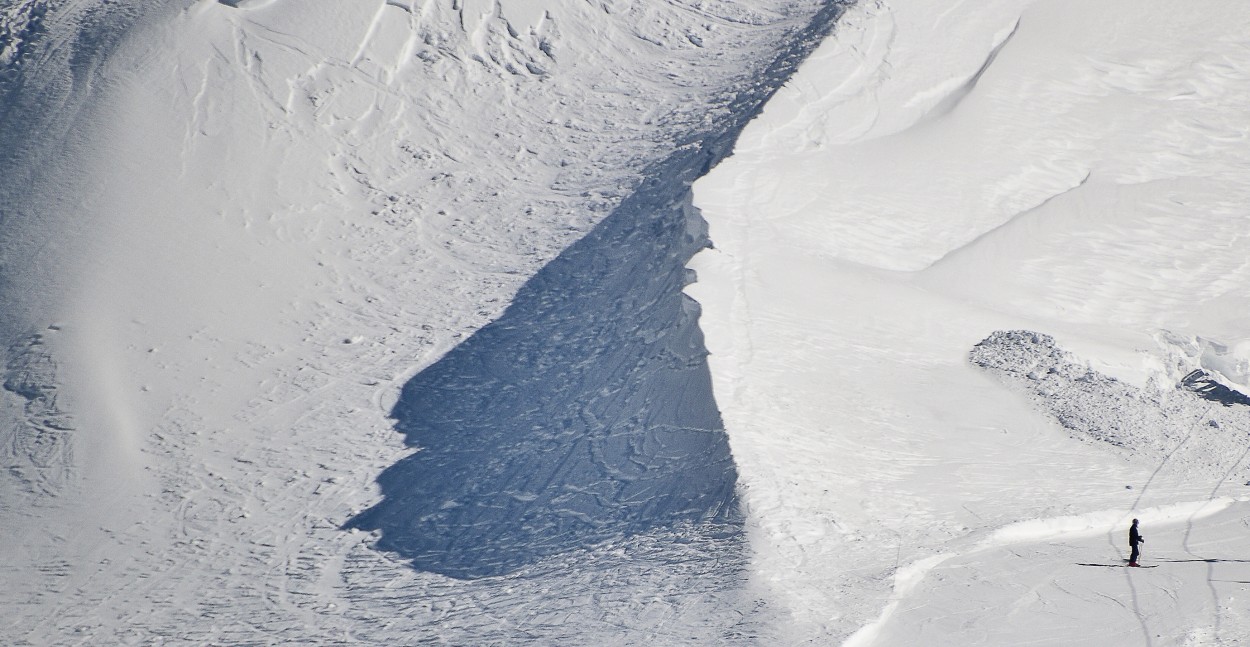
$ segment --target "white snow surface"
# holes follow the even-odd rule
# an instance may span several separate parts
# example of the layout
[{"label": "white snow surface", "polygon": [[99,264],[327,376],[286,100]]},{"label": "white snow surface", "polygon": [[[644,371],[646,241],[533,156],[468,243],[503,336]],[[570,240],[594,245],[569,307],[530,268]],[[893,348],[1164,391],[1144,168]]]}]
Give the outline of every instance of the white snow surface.
[{"label": "white snow surface", "polygon": [[734,468],[713,400],[693,303],[682,294],[686,261],[705,240],[689,204],[689,183],[731,147],[733,133],[832,26],[839,7],[806,0],[751,2],[292,0],[178,1],[7,0],[0,5],[1,332],[5,351],[0,436],[0,642],[7,644],[637,644],[645,642],[747,644],[767,639],[766,603],[750,592]]},{"label": "white snow surface", "polygon": [[[1250,140],[1245,127],[1250,96],[1250,6],[1235,1],[1166,2],[1044,0],[932,3],[886,0],[859,3],[739,138],[733,154],[693,187],[714,245],[692,260],[699,280],[686,290],[700,302],[714,386],[737,465],[752,549],[751,576],[786,622],[786,644],[903,645],[1238,645],[1250,640],[1250,556],[1243,541],[1250,522],[1250,417],[1243,398],[1249,305]],[[1146,569],[1125,568],[1129,520],[1141,519]],[[1194,370],[1205,391],[1180,384]]]},{"label": "white snow surface", "polygon": [[[0,348],[4,348],[0,424],[0,643],[19,645],[182,644],[1239,645],[1247,638],[1250,412],[1236,398],[1250,383],[1247,200],[1250,10],[1237,1],[995,0],[974,3],[860,2],[846,13],[816,0],[707,1],[669,0],[167,0],[5,0],[0,6]],[[1123,569],[1128,520],[1138,517],[1147,540],[1142,569]],[[726,159],[688,191],[768,98]],[[792,78],[791,68],[833,27]]]}]

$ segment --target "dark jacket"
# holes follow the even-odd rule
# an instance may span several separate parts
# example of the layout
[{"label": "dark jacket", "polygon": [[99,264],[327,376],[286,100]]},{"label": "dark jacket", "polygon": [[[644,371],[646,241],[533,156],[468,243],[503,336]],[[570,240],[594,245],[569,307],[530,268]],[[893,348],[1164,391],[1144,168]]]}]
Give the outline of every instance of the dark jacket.
[{"label": "dark jacket", "polygon": [[1143,541],[1141,536],[1138,531],[1138,526],[1135,524],[1130,527],[1129,534],[1129,545],[1134,546]]}]

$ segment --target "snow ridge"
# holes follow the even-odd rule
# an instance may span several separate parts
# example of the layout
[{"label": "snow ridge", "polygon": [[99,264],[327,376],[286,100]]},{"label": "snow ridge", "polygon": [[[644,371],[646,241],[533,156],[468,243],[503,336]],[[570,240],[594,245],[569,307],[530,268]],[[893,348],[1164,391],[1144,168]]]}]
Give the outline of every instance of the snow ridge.
[{"label": "snow ridge", "polygon": [[[946,4],[865,1],[745,133],[737,153],[694,187],[716,246],[693,259],[701,280],[690,288],[707,313],[704,324],[714,382],[740,475],[753,551],[752,577],[788,622],[785,644],[962,645],[1044,642],[1064,645],[1236,644],[1250,634],[1234,599],[1245,597],[1244,528],[1246,471],[1250,441],[1244,409],[1207,400],[1176,382],[1197,367],[1234,391],[1246,384],[1245,138],[1231,126],[1246,100],[1245,4],[1221,0],[1176,13],[1166,3],[1003,0]],[[1147,569],[1125,569],[1127,520],[1140,515],[1151,536]],[[1018,540],[1004,545],[993,534],[1003,528]],[[1202,505],[1218,511],[1197,521]]]}]

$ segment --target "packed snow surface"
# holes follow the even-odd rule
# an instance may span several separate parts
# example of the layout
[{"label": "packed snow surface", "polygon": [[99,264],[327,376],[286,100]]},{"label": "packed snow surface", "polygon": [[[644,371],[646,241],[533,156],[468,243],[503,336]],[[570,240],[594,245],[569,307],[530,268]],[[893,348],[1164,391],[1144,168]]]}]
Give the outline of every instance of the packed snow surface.
[{"label": "packed snow surface", "polygon": [[[1235,1],[1011,0],[954,3],[766,1],[606,0],[163,0],[5,0],[0,3],[0,417],[0,640],[6,644],[279,644],[1224,645],[1250,637],[1247,458],[1250,453],[1250,250],[1243,234],[1249,201],[1250,9]],[[1138,517],[1147,540],[1142,569],[1123,569],[1128,521]]]},{"label": "packed snow surface", "polygon": [[[1244,406],[1250,343],[1250,174],[1250,44],[1245,3],[1025,0],[933,4],[902,1],[860,2],[737,141],[734,154],[694,186],[714,247],[695,256],[699,281],[686,289],[700,302],[715,392],[737,465],[752,551],[749,574],[788,623],[784,641],[793,644],[898,645],[1235,645],[1250,638],[1250,552],[1244,541],[1250,520],[1250,408]],[[1142,520],[1145,569],[1124,568],[1130,519]]]}]

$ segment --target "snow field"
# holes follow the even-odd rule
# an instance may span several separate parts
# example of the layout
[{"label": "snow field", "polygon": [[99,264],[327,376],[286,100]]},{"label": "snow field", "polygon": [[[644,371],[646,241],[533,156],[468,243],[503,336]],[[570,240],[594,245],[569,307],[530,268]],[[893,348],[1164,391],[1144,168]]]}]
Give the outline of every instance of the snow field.
[{"label": "snow field", "polygon": [[[11,345],[5,406],[21,434],[34,411],[54,401],[74,414],[56,495],[41,492],[31,451],[6,457],[4,538],[4,637],[14,644],[116,644],[683,643],[747,644],[768,639],[767,609],[744,584],[742,531],[689,523],[610,535],[595,546],[536,553],[492,576],[455,579],[377,549],[378,533],[345,530],[344,524],[379,501],[377,475],[421,449],[406,446],[393,418],[404,384],[501,316],[533,275],[640,193],[655,200],[623,214],[676,250],[608,283],[570,283],[581,303],[612,303],[615,290],[653,289],[667,293],[646,340],[598,339],[622,367],[668,365],[696,375],[703,359],[680,291],[684,261],[702,233],[687,223],[689,181],[728,149],[727,134],[782,81],[784,71],[838,14],[815,3],[544,3],[288,2],[154,4],[106,57],[80,52],[91,73],[56,101],[8,114],[5,131],[70,133],[29,142],[5,167],[40,180],[36,189],[6,191],[3,206],[26,222],[3,249],[4,261],[33,271],[6,276],[6,342]],[[557,392],[514,420],[573,421],[611,432],[619,420],[579,418],[582,393],[614,412],[608,377],[591,356]],[[639,439],[604,433],[603,446],[677,462],[682,447],[652,441],[684,435],[725,443],[719,425],[658,429]],[[75,50],[23,64],[33,78],[74,77]],[[82,25],[69,3],[51,8],[55,26],[41,43],[72,42]],[[596,313],[558,313],[577,347],[594,340]],[[527,369],[570,358],[540,342],[532,356],[495,358]],[[716,418],[705,388],[686,390],[699,415]],[[636,408],[655,400],[649,381],[620,400]],[[628,479],[589,482],[582,495],[597,503],[600,491]],[[45,358],[27,381],[17,358]],[[530,457],[558,467],[558,452],[537,450]],[[638,500],[651,495],[639,478]]]},{"label": "snow field", "polygon": [[[647,489],[691,456],[689,437],[723,449],[689,303],[680,302],[681,264],[703,235],[690,213],[687,183],[721,157],[736,125],[765,98],[837,11],[811,2],[465,2],[239,0],[156,3],[15,0],[0,12],[0,127],[4,346],[1,635],[11,644],[1016,644],[1235,645],[1244,635],[1247,422],[1242,414],[1175,385],[1195,368],[1234,388],[1247,385],[1244,108],[1249,90],[1242,4],[1059,0],[956,2],[937,13],[918,2],[860,2],[694,192],[715,246],[692,261],[712,372],[746,517],[697,522],[733,506],[678,509],[694,521],[665,526],[647,518],[618,533],[608,512],[700,502]],[[441,474],[436,510],[400,505],[399,521],[446,544],[430,556],[378,551],[383,534],[343,528],[388,496],[375,481],[388,467],[461,465]],[[437,410],[448,429],[527,434],[523,443],[488,442],[477,465],[402,426]],[[1118,569],[1130,517],[1144,519],[1149,570]],[[973,361],[995,331],[1025,331],[1031,341],[986,364]],[[465,378],[444,391],[404,392],[433,366]],[[473,378],[506,374],[530,390],[515,397]],[[500,531],[498,509],[526,512],[518,540]],[[561,544],[568,519],[585,520],[593,542]],[[486,577],[446,556],[468,554],[489,549]],[[604,457],[636,459],[620,472]],[[589,451],[567,441],[587,430]]]},{"label": "snow field", "polygon": [[[1177,386],[1186,373],[1201,367],[1232,388],[1245,382],[1235,353],[1245,339],[1244,161],[1249,151],[1243,133],[1246,37],[1231,27],[1247,18],[1238,2],[1204,2],[1181,11],[1165,4],[1029,2],[955,3],[943,14],[917,3],[860,3],[740,139],[733,156],[694,186],[715,247],[693,259],[700,280],[686,290],[701,303],[714,385],[738,466],[754,554],[750,570],[779,613],[788,615],[788,643],[911,644],[1236,644],[1245,621],[1233,600],[1245,589],[1232,540],[1244,529],[1249,431],[1241,407],[1226,409]],[[1189,562],[1150,570],[1168,581],[1135,608],[1134,571],[1107,582],[1098,569],[1074,562],[1118,564],[1131,516],[1179,514],[1212,501],[1228,506],[1213,516],[1185,521],[1184,538],[1202,534],[1220,560],[1220,577]],[[1024,361],[984,371],[968,360],[974,346],[1003,329],[1051,334],[1062,353],[1033,348]],[[1147,551],[1176,546],[1182,528],[1163,524]]]}]

